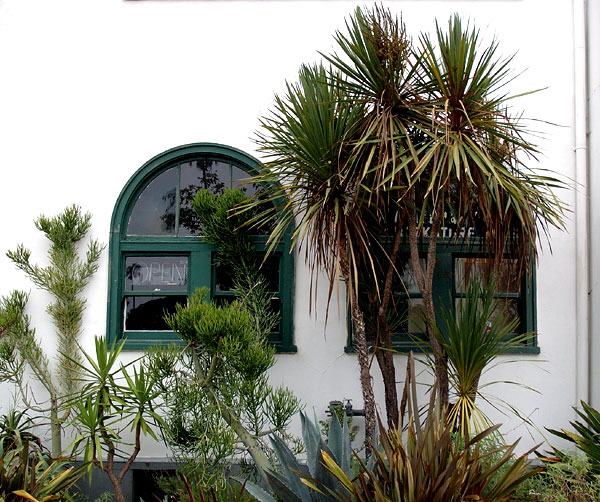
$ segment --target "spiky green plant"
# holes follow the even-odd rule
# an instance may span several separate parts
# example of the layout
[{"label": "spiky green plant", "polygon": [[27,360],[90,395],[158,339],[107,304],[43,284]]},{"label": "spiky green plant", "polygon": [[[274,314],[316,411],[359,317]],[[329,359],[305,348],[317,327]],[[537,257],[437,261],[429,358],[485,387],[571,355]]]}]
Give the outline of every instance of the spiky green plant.
[{"label": "spiky green plant", "polygon": [[[571,421],[570,424],[575,431],[571,431],[564,429],[559,430],[551,429],[547,429],[553,434],[569,442],[574,445],[585,454],[589,462],[590,470],[600,476],[600,412],[585,402],[581,400],[581,409],[577,408],[573,408],[580,420]],[[565,453],[559,450],[554,451],[562,458],[568,457]]]},{"label": "spiky green plant", "polygon": [[[293,246],[305,240],[308,264],[315,275],[324,269],[329,277],[329,294],[342,277],[346,283],[361,371],[368,438],[375,424],[363,314],[357,302],[360,268],[382,276],[370,284],[379,284],[382,306],[391,281],[389,271],[399,270],[397,247],[404,237],[409,249],[411,267],[420,292],[429,327],[436,325],[436,306],[433,299],[433,282],[439,231],[445,220],[454,219],[460,228],[484,227],[483,235],[469,241],[470,248],[500,262],[507,252],[526,269],[536,254],[538,236],[552,227],[563,229],[564,206],[552,191],[567,186],[551,173],[531,169],[524,163],[539,152],[518,112],[512,115],[509,105],[512,97],[506,86],[513,78],[510,58],[501,57],[497,40],[485,43],[476,28],[464,24],[458,15],[451,16],[446,28],[437,24],[434,35],[423,34],[415,46],[406,36],[402,23],[385,7],[376,6],[371,9],[358,8],[347,23],[346,33],[337,32],[335,52],[323,55],[329,66],[301,67],[297,84],[288,84],[285,96],[275,98],[274,110],[261,121],[258,143],[267,160],[257,180],[274,181],[267,189],[267,200],[286,201],[275,206],[285,211],[271,235],[274,244],[290,225],[296,224]],[[432,329],[428,336],[435,350],[436,371],[442,402],[447,404],[449,387],[446,355]],[[381,248],[381,240],[394,243],[387,251],[386,266],[374,267],[375,257],[370,251]],[[386,389],[395,385],[395,373],[385,368]]]},{"label": "spiky green plant", "polygon": [[[237,214],[232,210],[248,198],[241,190],[226,190],[221,194],[214,194],[208,190],[199,190],[191,203],[202,225],[203,239],[216,247],[216,261],[231,271],[235,295],[234,303],[218,305],[208,300],[208,288],[193,292],[187,307],[178,307],[176,313],[165,320],[186,345],[185,349],[174,352],[157,351],[153,355],[156,367],[163,376],[167,414],[167,439],[179,457],[188,464],[187,468],[206,487],[225,487],[225,471],[232,465],[232,457],[237,453],[249,454],[252,466],[262,478],[270,463],[264,439],[270,432],[277,431],[284,435],[290,419],[300,408],[299,402],[287,388],[269,386],[266,372],[274,363],[274,347],[268,344],[268,337],[279,321],[279,315],[272,310],[268,282],[260,270],[261,258],[255,255],[254,237],[243,224],[252,216],[252,212]],[[177,367],[177,362],[188,370],[182,373]]]},{"label": "spiky green plant", "polygon": [[327,469],[341,483],[342,489],[332,489],[317,480],[307,477],[306,484],[335,501],[346,502],[392,501],[397,502],[460,502],[468,500],[505,501],[520,484],[538,471],[532,468],[527,458],[528,452],[515,458],[514,452],[516,444],[488,448],[484,441],[498,429],[498,425],[489,428],[471,438],[467,437],[463,445],[458,445],[453,438],[452,425],[448,423],[445,410],[434,385],[431,391],[429,406],[424,419],[419,416],[419,407],[416,401],[416,383],[414,377],[414,363],[410,379],[408,424],[405,438],[402,429],[394,428],[387,430],[380,423],[379,446],[373,448],[374,454],[368,465],[361,459],[358,475],[351,478],[329,454],[323,453],[323,460]]},{"label": "spiky green plant", "polygon": [[49,502],[61,500],[69,500],[69,489],[84,475],[87,465],[83,463],[75,468],[73,459],[65,458],[52,458],[48,451],[43,447],[40,439],[31,432],[34,422],[23,412],[12,411],[0,418],[0,500],[8,502],[16,502],[24,499],[42,502]]},{"label": "spiky green plant", "polygon": [[271,437],[271,442],[276,458],[276,464],[266,471],[271,489],[271,494],[255,483],[240,478],[236,479],[245,486],[247,492],[254,496],[260,502],[275,502],[277,498],[281,500],[303,502],[323,502],[329,500],[328,496],[315,490],[311,490],[305,482],[302,473],[307,470],[312,479],[318,480],[321,485],[326,486],[333,490],[339,487],[338,481],[325,468],[323,460],[326,454],[333,459],[344,473],[351,475],[351,455],[350,432],[345,414],[341,425],[337,415],[333,414],[331,420],[328,431],[327,442],[324,441],[316,424],[310,420],[302,412],[302,434],[307,458],[306,465],[299,461],[281,438],[275,435]]},{"label": "spiky green plant", "polygon": [[[531,337],[531,332],[514,336],[520,322],[518,318],[507,319],[502,303],[495,296],[496,282],[493,278],[486,284],[479,278],[475,278],[466,287],[465,295],[460,304],[449,309],[442,308],[441,330],[434,326],[440,344],[447,357],[450,387],[451,405],[447,418],[457,431],[463,436],[472,435],[489,427],[491,423],[476,403],[476,399],[484,400],[488,399],[482,392],[480,382],[482,375],[494,366],[494,361],[500,356],[516,349]],[[486,388],[495,382],[485,383]],[[505,381],[504,383],[515,384],[515,382]]]},{"label": "spiky green plant", "polygon": [[240,189],[227,189],[221,194],[213,194],[209,189],[200,189],[193,198],[192,205],[202,225],[203,239],[217,247],[216,261],[231,272],[234,290],[256,322],[258,332],[267,337],[278,324],[280,319],[279,314],[271,309],[271,295],[266,278],[261,270],[261,260],[254,252],[255,247],[252,234],[245,224],[253,216],[248,211],[241,214],[234,212],[237,207],[248,201],[248,197]]},{"label": "spiky green plant", "polygon": [[[221,474],[232,461],[233,454],[240,453],[249,455],[258,474],[268,482],[264,473],[270,463],[263,440],[270,431],[285,433],[290,419],[300,408],[299,402],[287,388],[273,388],[268,382],[267,371],[274,363],[274,348],[270,346],[264,334],[257,331],[257,323],[241,302],[235,300],[232,304],[217,305],[206,300],[207,290],[203,289],[191,295],[188,306],[178,306],[175,313],[167,317],[167,323],[181,338],[186,347],[169,352],[157,351],[152,354],[153,366],[160,372],[166,413],[165,433],[169,444],[181,459],[197,465],[207,473]],[[208,485],[214,481],[210,478],[206,480]]]},{"label": "spiky green plant", "polygon": [[[134,368],[135,360],[127,366],[117,363],[124,343],[109,346],[105,338],[97,337],[95,341],[95,351],[93,355],[83,352],[84,362],[72,361],[78,373],[78,380],[82,386],[79,392],[71,394],[66,404],[74,410],[71,422],[79,432],[73,443],[74,451],[83,451],[83,459],[86,465],[98,467],[106,473],[114,488],[117,502],[124,502],[123,480],[141,449],[141,437],[146,435],[156,439],[156,435],[153,430],[162,423],[162,419],[155,409],[156,402],[160,392],[157,385],[155,374],[147,371],[143,364]],[[125,429],[133,432],[133,448],[127,451],[124,436]],[[115,459],[125,458],[123,467],[117,473],[115,469]]]},{"label": "spiky green plant", "polygon": [[[30,250],[21,244],[15,251],[8,251],[7,256],[37,287],[50,293],[54,301],[46,307],[56,328],[57,342],[56,365],[51,365],[51,358],[43,348],[30,323],[30,318],[25,313],[28,294],[13,291],[8,301],[18,316],[9,324],[3,335],[1,374],[18,385],[23,400],[27,401],[30,408],[49,414],[52,440],[52,454],[57,457],[62,453],[62,424],[69,414],[69,410],[63,408],[64,413],[59,417],[59,410],[62,406],[64,396],[71,394],[76,388],[75,367],[82,360],[77,341],[82,331],[82,321],[86,300],[82,295],[87,285],[98,268],[103,245],[93,239],[89,241],[84,257],[80,256],[80,247],[91,226],[91,213],[83,213],[78,206],[72,205],[54,217],[40,216],[35,222],[36,228],[44,233],[50,244],[48,255],[48,265],[42,266],[32,263]],[[34,378],[39,381],[47,392],[48,406],[43,409],[36,403],[45,402],[46,398],[39,396],[32,401],[23,370],[29,367]]]}]

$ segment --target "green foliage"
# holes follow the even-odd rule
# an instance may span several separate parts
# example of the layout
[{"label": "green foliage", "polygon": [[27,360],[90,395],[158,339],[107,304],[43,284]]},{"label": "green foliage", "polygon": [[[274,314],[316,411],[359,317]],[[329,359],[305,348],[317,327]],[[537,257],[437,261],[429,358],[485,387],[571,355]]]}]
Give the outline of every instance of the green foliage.
[{"label": "green foliage", "polygon": [[377,220],[367,217],[361,193],[364,170],[360,162],[364,159],[356,159],[352,143],[364,125],[361,121],[367,109],[361,100],[352,100],[352,93],[330,84],[335,77],[332,70],[320,65],[302,65],[299,71],[298,83],[287,83],[287,94],[283,97],[276,96],[273,112],[261,119],[262,129],[257,137],[260,148],[268,160],[257,179],[265,184],[265,196],[251,202],[252,206],[268,201],[274,205],[261,211],[252,221],[262,223],[273,218],[273,210],[277,210],[278,220],[270,235],[271,247],[292,229],[292,248],[305,244],[305,257],[314,279],[311,285],[318,286],[318,274],[325,273],[329,281],[328,306],[340,278],[346,283],[350,308],[352,315],[366,418],[366,436],[372,437],[375,424],[375,403],[369,368],[369,354],[364,326],[363,313],[358,304],[358,266],[363,263],[372,243],[368,238],[372,233],[371,222]]},{"label": "green foliage", "polygon": [[546,463],[543,470],[527,480],[520,486],[511,499],[515,502],[594,502],[600,499],[600,477],[590,469],[590,466],[586,458],[566,457],[563,461]]},{"label": "green foliage", "polygon": [[397,428],[386,430],[380,422],[379,442],[368,465],[361,459],[358,475],[353,478],[328,454],[323,454],[323,461],[328,471],[341,483],[342,489],[332,489],[315,479],[306,480],[310,486],[335,500],[346,502],[386,501],[409,502],[429,501],[460,502],[466,500],[478,500],[497,501],[507,500],[521,482],[535,474],[536,470],[532,469],[525,454],[515,458],[513,453],[516,445],[492,447],[486,441],[500,426],[492,426],[472,438],[466,437],[462,446],[453,441],[452,425],[448,423],[445,408],[441,405],[436,386],[432,387],[429,405],[425,417],[421,419],[416,398],[416,385],[413,368],[410,373],[409,406],[408,426],[404,437],[402,430]]},{"label": "green foliage", "polygon": [[218,306],[205,300],[206,290],[197,290],[190,298],[188,306],[178,306],[175,313],[166,318],[168,324],[187,344],[185,348],[157,349],[151,353],[152,371],[159,375],[166,413],[164,433],[168,443],[175,451],[179,459],[191,463],[197,478],[201,479],[205,487],[210,487],[220,479],[220,473],[230,466],[235,454],[249,454],[260,475],[269,464],[263,439],[268,433],[276,431],[284,434],[290,419],[299,409],[299,403],[290,391],[284,388],[273,389],[269,384],[266,372],[274,364],[274,348],[268,344],[266,337],[256,329],[257,323],[240,301]]},{"label": "green foliage", "polygon": [[[445,26],[437,24],[433,36],[423,32],[416,44],[407,36],[403,23],[387,9],[378,5],[368,9],[357,8],[346,24],[346,30],[335,34],[335,50],[322,56],[327,63],[300,67],[297,82],[288,84],[285,95],[275,97],[272,111],[262,119],[257,142],[268,161],[256,180],[273,182],[262,199],[272,200],[283,215],[270,235],[275,241],[292,227],[294,247],[305,240],[308,262],[314,276],[325,271],[329,280],[329,296],[342,275],[351,303],[359,293],[359,269],[387,276],[367,283],[379,285],[382,304],[390,292],[387,271],[401,269],[396,252],[384,253],[384,265],[376,266],[382,241],[398,245],[403,240],[408,246],[411,266],[430,327],[436,325],[433,284],[439,230],[451,218],[458,229],[483,228],[485,238],[456,238],[498,262],[508,253],[525,270],[536,256],[538,236],[553,227],[563,230],[565,206],[552,191],[568,187],[552,174],[524,165],[539,152],[519,114],[512,116],[507,84],[512,81],[511,57],[501,57],[497,40],[485,44],[479,31],[453,14]],[[448,403],[448,378],[445,356],[433,332],[428,333],[435,350],[436,371],[443,403]],[[359,359],[367,415],[371,414],[369,358]],[[358,352],[366,349],[360,309],[351,306]],[[394,373],[381,368],[390,390],[394,382]],[[258,222],[273,215],[268,210],[255,217]]]},{"label": "green foliage", "polygon": [[77,342],[81,329],[82,318],[86,300],[80,296],[98,267],[99,258],[104,247],[96,240],[90,240],[84,259],[78,256],[78,245],[85,236],[91,226],[91,213],[82,214],[80,208],[74,205],[68,207],[61,213],[55,217],[40,216],[35,222],[36,228],[44,233],[51,244],[48,254],[49,264],[44,267],[31,263],[31,252],[22,244],[14,251],[8,251],[7,256],[37,287],[50,293],[54,298],[54,302],[48,305],[47,312],[51,315],[57,330],[59,353],[70,354],[71,360],[59,354],[58,366],[60,373],[60,382],[66,394],[72,391],[73,373],[74,367],[71,361],[78,352]]},{"label": "green foliage", "polygon": [[213,194],[209,189],[199,189],[192,201],[192,206],[196,212],[201,223],[203,238],[208,242],[218,246],[218,258],[221,263],[232,268],[236,272],[248,268],[255,269],[256,262],[253,258],[254,246],[253,240],[248,228],[243,228],[250,215],[246,213],[235,213],[232,209],[249,199],[240,189],[227,189],[221,194]]},{"label": "green foliage", "polygon": [[[342,425],[334,414],[328,428],[327,442],[325,442],[316,424],[307,418],[305,414],[301,412],[302,428],[302,433],[306,454],[306,467],[311,478],[323,486],[331,490],[339,488],[339,482],[324,467],[323,461],[325,456],[333,459],[348,476],[351,471],[350,462],[351,458],[350,433],[345,415]],[[246,490],[261,502],[273,502],[277,499],[302,502],[322,502],[329,500],[328,495],[309,489],[302,473],[306,471],[300,462],[282,439],[276,435],[272,435],[271,442],[276,458],[276,465],[267,471],[267,475],[272,494],[250,481],[245,482]],[[240,483],[245,481],[237,478]]]},{"label": "green foliage", "polygon": [[236,298],[232,303],[219,305],[207,300],[210,292],[206,288],[197,290],[191,295],[187,306],[177,306],[175,313],[166,317],[166,322],[186,344],[185,349],[169,348],[151,352],[151,366],[161,382],[166,413],[165,437],[179,459],[187,463],[186,472],[205,488],[223,489],[226,484],[223,473],[229,469],[234,457],[245,466],[250,455],[253,463],[251,467],[262,477],[269,464],[267,444],[263,440],[271,431],[284,434],[290,419],[300,408],[298,401],[287,388],[271,388],[266,372],[274,363],[274,349],[268,342],[268,336],[279,322],[279,316],[271,310],[271,297],[266,281],[259,268],[260,262],[254,251],[254,239],[246,225],[253,212],[234,213],[234,209],[248,198],[239,190],[226,190],[221,194],[214,194],[208,190],[199,190],[191,203],[202,225],[203,238],[217,247],[217,262],[232,274]]},{"label": "green foliage", "polygon": [[486,284],[476,277],[467,285],[465,295],[458,306],[442,310],[442,332],[434,326],[439,342],[447,357],[452,404],[447,418],[462,435],[469,435],[483,430],[491,425],[489,421],[475,402],[478,396],[483,399],[480,387],[480,380],[483,373],[491,368],[498,357],[511,351],[533,335],[527,334],[516,336],[510,335],[518,330],[519,318],[507,319],[501,303],[495,298],[496,282],[492,277]]},{"label": "green foliage", "polygon": [[8,414],[0,417],[0,500],[8,502],[16,502],[23,499],[37,500],[43,502],[70,500],[69,490],[85,472],[88,467],[84,464],[75,468],[71,459],[61,458],[53,459],[42,446],[40,440],[29,431],[33,425],[32,420],[23,412],[12,411]]},{"label": "green foliage", "polygon": [[0,380],[12,382],[16,384],[21,383],[25,364],[25,360],[22,354],[30,354],[32,360],[37,367],[37,371],[43,375],[49,375],[48,361],[35,336],[35,330],[30,327],[30,320],[25,311],[29,295],[21,291],[12,291],[9,295],[0,298]]},{"label": "green foliage", "polygon": [[[589,463],[589,470],[600,476],[600,413],[595,409],[583,401],[581,401],[581,409],[573,408],[582,421],[577,420],[569,422],[576,432],[574,432],[563,429],[560,431],[548,429],[553,434],[573,444],[586,455]],[[565,459],[567,456],[559,450],[554,450],[559,457]]]},{"label": "green foliage", "polygon": [[[162,423],[162,419],[155,409],[155,402],[160,394],[153,372],[148,372],[144,365],[134,366],[135,361],[126,366],[116,364],[124,343],[109,348],[105,338],[95,338],[95,352],[93,356],[83,352],[85,362],[75,364],[78,371],[81,391],[70,396],[67,405],[72,407],[74,414],[72,423],[80,432],[73,444],[75,450],[83,449],[83,460],[89,463],[90,469],[94,465],[106,472],[115,489],[117,502],[124,502],[121,482],[140,451],[142,434],[157,439],[153,428]],[[134,432],[133,449],[127,452],[123,449],[126,444],[122,433],[128,429]],[[119,473],[114,472],[114,457],[125,458],[125,464]]]},{"label": "green foliage", "polygon": [[[0,300],[0,328],[4,332],[0,346],[0,376],[17,384],[23,400],[29,401],[28,387],[24,374],[25,369],[29,369],[35,379],[39,381],[48,393],[48,407],[43,409],[32,401],[27,404],[41,412],[49,413],[52,433],[52,455],[59,456],[62,451],[61,439],[62,421],[68,417],[69,410],[65,408],[63,417],[58,417],[63,397],[76,391],[76,367],[82,360],[77,342],[82,330],[82,319],[86,301],[81,295],[98,267],[103,246],[96,240],[90,240],[84,257],[79,257],[79,248],[91,225],[91,213],[81,213],[80,207],[68,206],[61,214],[51,218],[41,215],[35,222],[36,228],[44,233],[50,243],[48,254],[48,265],[42,266],[32,263],[30,250],[20,243],[15,251],[8,251],[6,256],[39,288],[51,294],[53,301],[46,308],[55,325],[58,342],[55,370],[51,367],[49,356],[42,348],[28,317],[25,312],[28,295],[14,291],[7,297]],[[44,401],[38,396],[35,403]],[[7,325],[2,319],[8,315]]]},{"label": "green foliage", "polygon": [[200,189],[192,201],[192,205],[202,225],[203,238],[217,247],[217,262],[232,274],[233,288],[256,323],[256,329],[266,337],[275,329],[279,322],[279,315],[271,309],[271,296],[266,279],[260,270],[260,258],[255,254],[253,237],[250,232],[249,223],[255,211],[236,212],[236,209],[242,204],[248,202],[248,198],[240,189],[227,189],[221,194],[213,194],[210,190]]},{"label": "green foliage", "polygon": [[[343,401],[333,401],[329,403],[329,413],[331,417],[336,416],[339,423],[344,423],[345,420],[350,433],[351,444],[356,437],[359,426],[352,426],[353,416],[347,414],[346,408],[343,404]],[[322,435],[326,437],[329,435],[329,429],[333,419],[329,417],[328,419],[319,421]],[[349,399],[346,403],[350,404]]]},{"label": "green foliage", "polygon": [[165,318],[170,328],[179,334],[184,342],[195,349],[196,359],[195,364],[200,364],[207,382],[200,385],[204,385],[214,378],[221,378],[231,371],[237,373],[241,378],[239,385],[256,380],[274,364],[274,348],[268,344],[265,338],[256,333],[254,320],[242,303],[238,301],[221,306],[205,301],[205,290],[199,289],[191,295],[188,306],[178,306],[175,313]]},{"label": "green foliage", "polygon": [[3,452],[27,441],[33,443],[42,450],[42,444],[40,438],[33,434],[31,431],[35,424],[32,418],[28,416],[26,411],[19,411],[12,409],[0,417],[0,442],[3,447]]}]

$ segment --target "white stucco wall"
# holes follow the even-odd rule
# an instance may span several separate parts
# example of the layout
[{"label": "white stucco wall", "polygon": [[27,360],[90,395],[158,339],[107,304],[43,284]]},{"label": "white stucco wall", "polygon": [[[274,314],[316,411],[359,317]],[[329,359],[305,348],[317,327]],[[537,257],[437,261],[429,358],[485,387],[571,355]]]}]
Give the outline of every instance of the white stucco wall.
[{"label": "white stucco wall", "polygon": [[[269,109],[274,92],[283,92],[285,79],[294,79],[300,63],[317,60],[317,50],[328,51],[332,45],[332,35],[359,2],[336,1],[68,0],[0,0],[0,183],[4,212],[1,221],[0,258],[0,295],[16,288],[32,290],[29,309],[38,333],[50,351],[54,345],[53,331],[44,310],[48,297],[33,288],[4,255],[21,241],[31,248],[36,261],[42,261],[46,249],[42,234],[34,229],[33,220],[41,213],[53,216],[74,202],[93,214],[93,235],[107,243],[112,208],[125,182],[147,160],[166,149],[191,142],[214,142],[230,145],[259,157],[251,138],[261,115]],[[546,88],[543,92],[520,99],[514,106],[542,122],[536,124],[542,133],[539,166],[574,179],[573,129],[574,119],[572,4],[570,0],[441,1],[401,0],[383,3],[402,16],[411,33],[433,29],[436,16],[444,24],[453,11],[473,20],[486,36],[497,35],[504,55],[517,52],[512,66],[525,72],[511,86],[512,92]],[[507,400],[535,422],[540,431],[545,427],[563,428],[573,416],[571,406],[575,404],[575,241],[571,214],[564,234],[551,230],[552,255],[544,244],[537,274],[537,315],[540,356],[511,356],[519,362],[495,370],[489,380],[512,380],[537,388],[538,394],[514,386],[496,385],[489,393]],[[351,398],[356,408],[362,407],[355,356],[344,353],[346,323],[333,307],[326,331],[323,310],[311,318],[308,312],[308,275],[300,258],[296,277],[295,336],[298,354],[279,356],[271,380],[292,387],[309,409],[314,407],[320,415],[331,399]],[[90,348],[93,336],[105,332],[108,258],[105,251],[100,269],[87,292],[89,306],[85,315],[85,345]],[[516,418],[495,415],[512,437],[525,436],[524,443],[530,446],[541,437],[535,430],[532,438]],[[0,385],[0,414],[8,407],[10,387]],[[164,448],[156,444],[142,452],[143,456],[165,456]],[[398,380],[404,379],[403,359],[398,357]],[[563,200],[572,205],[573,193],[561,193]],[[376,375],[378,397],[383,395]]]}]

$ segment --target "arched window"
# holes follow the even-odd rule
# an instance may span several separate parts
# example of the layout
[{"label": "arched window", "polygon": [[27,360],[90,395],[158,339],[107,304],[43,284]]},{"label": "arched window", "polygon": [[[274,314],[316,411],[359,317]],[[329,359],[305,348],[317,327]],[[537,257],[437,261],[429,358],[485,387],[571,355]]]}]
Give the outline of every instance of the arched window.
[{"label": "arched window", "polygon": [[[200,225],[190,203],[199,188],[208,188],[214,193],[220,193],[227,188],[241,188],[247,195],[253,195],[261,186],[246,184],[246,179],[256,172],[257,161],[250,156],[236,149],[221,145],[201,143],[176,147],[155,157],[142,166],[125,185],[116,203],[111,222],[108,319],[108,340],[125,339],[125,349],[145,349],[149,344],[174,342],[177,338],[164,322],[164,313],[174,311],[176,304],[185,304],[189,295],[198,287],[208,286],[212,298],[225,301],[234,294],[226,272],[215,263],[216,248],[203,240]],[[270,341],[282,352],[294,352],[292,333],[293,255],[289,253],[289,238],[285,238],[261,269],[272,288],[272,306],[282,315],[278,330],[270,334]],[[255,235],[256,253],[264,253],[266,246],[266,235]]]}]

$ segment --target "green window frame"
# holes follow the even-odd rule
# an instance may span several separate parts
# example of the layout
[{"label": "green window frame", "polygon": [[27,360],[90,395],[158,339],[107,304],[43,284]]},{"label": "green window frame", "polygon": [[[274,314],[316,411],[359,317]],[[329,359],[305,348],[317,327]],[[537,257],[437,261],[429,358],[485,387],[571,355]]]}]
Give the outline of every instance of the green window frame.
[{"label": "green window frame", "polygon": [[[233,293],[219,282],[219,273],[215,264],[216,248],[204,241],[189,209],[189,202],[195,189],[204,185],[216,191],[226,188],[246,187],[251,192],[254,188],[244,180],[258,171],[258,161],[240,150],[224,145],[209,143],[196,143],[177,147],[161,153],[147,162],[131,177],[122,190],[115,205],[111,221],[107,335],[109,342],[125,339],[124,348],[128,350],[142,350],[153,344],[178,343],[178,338],[164,323],[161,313],[172,310],[177,303],[185,303],[190,294],[198,287],[208,287],[211,299],[225,302]],[[291,234],[288,233],[269,258],[273,300],[281,315],[280,327],[268,337],[279,352],[296,352],[293,337],[294,254],[283,251],[290,249]],[[265,254],[267,246],[267,235],[254,235],[257,255]],[[201,178],[196,178],[196,173],[203,173]],[[163,187],[173,187],[166,193]]]},{"label": "green window frame", "polygon": [[[489,260],[489,255],[469,249],[466,245],[441,243],[437,245],[436,258],[436,264],[433,281],[433,297],[437,310],[436,315],[442,328],[441,309],[455,309],[456,305],[465,294],[458,278],[460,274],[456,272],[460,262],[469,261],[473,262]],[[519,330],[515,335],[526,333],[533,333],[531,337],[511,352],[518,353],[538,354],[540,351],[537,340],[535,271],[530,271],[512,281],[512,287],[498,289],[495,297],[510,304],[512,310],[518,313],[520,321]],[[418,352],[423,351],[423,346],[418,340],[425,340],[427,336],[423,326],[419,326],[416,320],[405,322],[405,328],[393,335],[393,348],[402,354],[412,350]],[[410,277],[404,275],[405,287],[397,286],[394,294],[399,304],[403,304],[405,309],[417,309],[421,299],[421,295]],[[348,332],[348,339],[346,351],[351,352],[355,350],[352,337],[352,329],[350,325]],[[408,253],[405,257],[408,263]],[[426,259],[423,253],[422,260]]]}]

